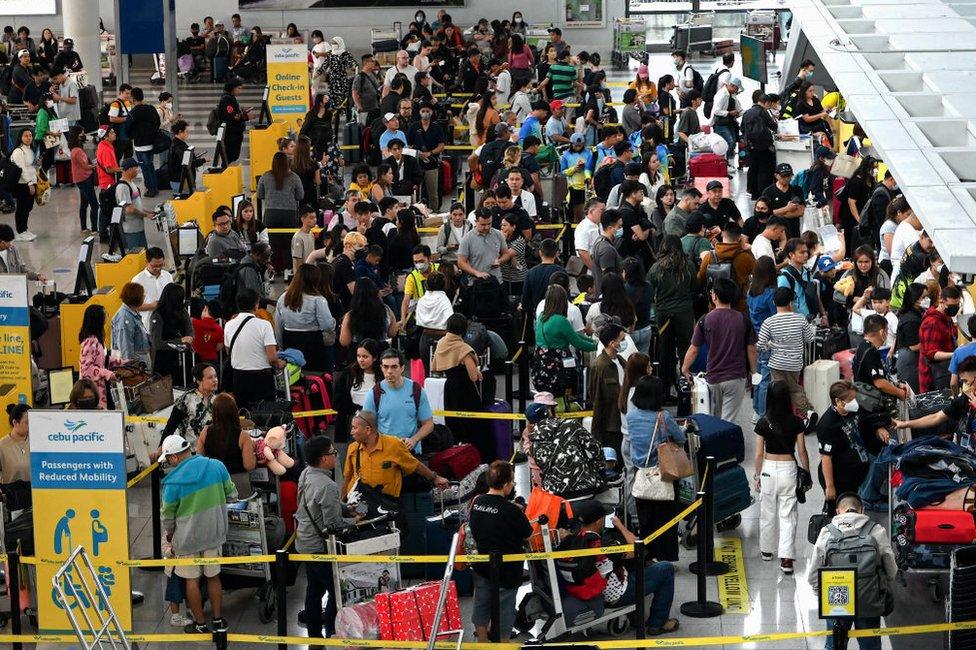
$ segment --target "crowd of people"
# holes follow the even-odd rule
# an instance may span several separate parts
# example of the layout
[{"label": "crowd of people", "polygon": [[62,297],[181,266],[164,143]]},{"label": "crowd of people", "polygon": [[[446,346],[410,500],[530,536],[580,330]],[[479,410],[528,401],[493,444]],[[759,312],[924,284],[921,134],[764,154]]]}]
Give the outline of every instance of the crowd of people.
[{"label": "crowd of people", "polygon": [[[442,398],[449,411],[484,411],[495,401],[494,360],[508,359],[522,340],[534,399],[525,414],[527,433],[552,435],[584,424],[561,415],[586,403],[594,413],[586,431],[633,483],[636,469],[657,466],[659,444],[687,442],[673,413],[695,384],[707,392],[707,412],[729,422],[743,422],[742,406],[751,402],[760,521],[759,555],[792,575],[796,559],[797,500],[818,478],[827,512],[841,531],[861,530],[865,508],[882,501],[874,464],[898,426],[950,426],[975,406],[976,343],[957,347],[957,337],[976,338],[974,299],[944,262],[891,175],[861,146],[862,131],[839,143],[810,81],[816,64],[806,60],[781,94],[756,92],[745,109],[732,53],[704,75],[680,52],[654,82],[647,64],[639,66],[617,112],[598,53],[576,52],[554,26],[540,48],[526,45],[523,14],[462,30],[443,9],[431,23],[419,10],[384,76],[375,54],[353,59],[341,38],[312,31],[308,48],[315,95],[300,132],[282,140],[252,199],[216,209],[201,257],[239,260],[217,298],[206,300],[167,271],[164,251],[146,242],[146,224],[155,214],[141,203],[167,187],[155,174],[159,133],[168,141],[169,181],[175,193],[190,127],[163,92],[153,107],[142,89],[123,84],[104,112],[94,162],[84,151],[86,132],[72,112],[79,88],[66,72],[80,69],[66,38],[60,51],[48,30],[37,47],[27,33],[2,37],[18,55],[7,100],[37,111],[37,126],[17,134],[9,159],[23,171],[9,201],[16,204],[16,230],[0,224],[0,269],[27,272],[16,245],[34,240],[27,219],[53,162],[50,120],[68,117],[71,181],[79,188],[81,229],[109,239],[111,208],[122,206],[125,249],[145,249],[145,269],[120,288],[122,306],[114,315],[89,305],[78,337],[80,374],[69,408],[111,408],[110,383],[124,362],[138,362],[188,390],[177,400],[154,455],[173,467],[163,482],[163,525],[176,556],[213,557],[227,531],[223,506],[192,510],[202,498],[216,504],[249,494],[255,449],[239,422],[240,409],[276,399],[275,375],[299,357],[307,374],[331,375],[330,396],[338,415],[333,432],[305,442],[296,551],[325,552],[321,533],[362,517],[341,507],[358,482],[398,500],[410,474],[442,489],[448,482],[427,465],[422,446],[436,428],[423,376],[439,373],[452,387]],[[225,86],[216,108],[230,164],[238,160],[251,115],[237,100],[244,81],[263,68],[265,37],[258,26],[247,30],[236,13],[229,28],[208,17],[181,45],[194,68]],[[473,444],[487,468],[485,492],[473,501],[470,526],[479,552],[521,550],[533,529],[513,495],[514,473],[480,420],[453,417],[447,423],[457,441]],[[635,580],[613,557],[574,565],[564,594],[569,612],[634,601]],[[177,568],[166,590],[174,625],[206,632],[199,577],[206,576],[214,630],[225,630],[216,566]],[[652,542],[644,581],[651,603],[647,634],[673,633],[679,622],[670,616],[679,533],[674,527]],[[741,165],[752,214],[744,216],[723,177],[710,180],[701,192],[686,182],[690,160],[715,144],[702,139],[704,114],[724,144],[730,179]],[[511,631],[522,566],[507,562],[501,577],[501,620],[491,621],[488,566],[476,564],[474,626],[481,641],[492,625]],[[310,638],[333,634],[335,611],[320,605],[333,584],[332,565],[309,563],[305,615]],[[614,517],[611,525],[625,542],[650,534],[678,513],[678,499],[635,499],[631,529]],[[944,389],[958,395],[947,409],[921,424],[893,420],[890,406],[909,395]],[[444,149],[462,132],[473,149],[464,162],[478,206],[472,211],[453,201],[441,169],[463,164]],[[773,138],[781,119],[793,119],[814,144],[809,169],[777,161]],[[829,407],[818,413],[803,374],[815,360],[842,352],[843,379],[827,387]],[[26,445],[27,408],[10,411],[14,434],[0,442],[2,484],[30,479],[11,445]],[[601,545],[608,511],[594,500],[573,507],[580,524],[576,548]],[[537,226],[560,218],[573,225],[571,258]],[[860,158],[860,165],[835,195],[831,166],[839,150]],[[362,132],[362,162],[350,166],[339,149],[341,120],[347,133]],[[888,535],[871,530],[882,557],[886,583],[895,577]],[[833,533],[823,529],[808,567],[814,579]],[[806,225],[811,210],[829,215],[837,235]],[[467,100],[459,112],[437,96],[446,91]],[[875,627],[879,617],[868,607],[854,625]],[[432,242],[417,229],[429,221],[439,225]],[[305,43],[296,25],[289,25],[282,37]],[[819,453],[808,454],[805,436],[816,433]],[[270,281],[282,270],[290,278],[282,290]],[[294,228],[293,236],[268,234],[269,228]],[[111,355],[106,351],[105,322],[111,322]]]}]

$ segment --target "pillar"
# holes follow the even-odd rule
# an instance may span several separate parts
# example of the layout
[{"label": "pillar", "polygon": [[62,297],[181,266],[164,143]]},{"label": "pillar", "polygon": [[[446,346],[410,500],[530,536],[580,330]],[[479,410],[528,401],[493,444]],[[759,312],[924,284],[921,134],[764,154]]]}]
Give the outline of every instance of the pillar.
[{"label": "pillar", "polygon": [[75,50],[79,55],[84,66],[89,75],[89,82],[94,85],[97,91],[101,92],[102,88],[99,30],[99,17],[100,13],[98,0],[67,0],[61,3],[64,36],[73,39]]}]

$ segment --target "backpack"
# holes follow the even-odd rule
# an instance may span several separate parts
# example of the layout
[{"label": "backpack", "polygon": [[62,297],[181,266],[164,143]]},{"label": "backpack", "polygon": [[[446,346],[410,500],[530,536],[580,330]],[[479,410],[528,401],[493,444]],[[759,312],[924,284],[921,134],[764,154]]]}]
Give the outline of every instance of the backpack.
[{"label": "backpack", "polygon": [[13,65],[8,63],[0,72],[0,91],[4,96],[9,95],[13,85],[12,81]]},{"label": "backpack", "polygon": [[97,91],[93,85],[89,84],[79,89],[78,102],[79,106],[82,111],[93,109],[95,109],[98,104],[98,96]]},{"label": "backpack", "polygon": [[110,117],[109,113],[110,109],[110,103],[103,103],[99,111],[98,116],[98,122],[99,126],[102,126],[110,124]]},{"label": "backpack", "polygon": [[797,288],[797,284],[799,284],[804,296],[810,315],[817,315],[819,311],[820,300],[815,282],[803,280],[802,276],[798,275],[789,264],[781,270],[781,275],[787,278],[789,284],[794,293],[798,293]]},{"label": "backpack", "polygon": [[[593,555],[562,557],[555,561],[555,567],[559,576],[565,584],[580,588],[577,592],[579,599],[594,598],[602,594],[605,583],[597,568],[597,557]],[[590,531],[581,532],[567,536],[557,547],[557,551],[579,551],[601,545],[602,540],[597,533]]]},{"label": "backpack", "polygon": [[208,113],[206,124],[206,128],[208,133],[213,136],[217,135],[217,133],[221,124],[221,118],[219,110],[219,106],[215,106]]},{"label": "backpack", "polygon": [[712,105],[718,90],[718,82],[722,73],[729,72],[729,68],[722,68],[711,73],[701,89],[703,102],[705,106],[704,111],[705,117],[710,117]]},{"label": "backpack", "polygon": [[113,210],[118,206],[116,190],[120,183],[128,186],[131,194],[132,186],[125,181],[119,180],[99,192],[99,207],[109,219]]},{"label": "backpack", "polygon": [[689,65],[691,64],[685,64],[692,69],[692,79],[693,89],[701,93],[703,92],[704,88],[704,80],[701,74],[694,68]]},{"label": "backpack", "polygon": [[245,261],[240,264],[231,272],[227,274],[220,287],[217,299],[225,308],[227,314],[236,312],[236,301],[239,290],[238,285],[240,273],[243,269],[250,267],[255,269],[259,275],[264,271],[257,263],[250,261]]},{"label": "backpack", "polygon": [[482,356],[488,348],[489,344],[489,338],[486,326],[482,323],[476,321],[472,321],[468,323],[468,328],[463,337],[464,342],[471,346],[477,356]]},{"label": "backpack", "polygon": [[609,194],[613,187],[611,175],[615,169],[624,165],[618,161],[611,164],[599,167],[593,177],[593,186],[596,196],[605,202],[608,198]]},{"label": "backpack", "polygon": [[[412,381],[412,395],[416,410],[419,414],[422,388],[417,381]],[[379,406],[381,397],[384,392],[381,387],[380,383],[375,383],[372,391],[374,402],[375,413],[379,414]]]},{"label": "backpack", "polygon": [[828,537],[824,554],[823,566],[835,568],[846,567],[857,569],[858,617],[884,616],[891,613],[893,605],[893,595],[888,591],[878,543],[870,533],[878,524],[869,520],[859,528],[845,533],[832,523],[827,526]]},{"label": "backpack", "polygon": [[9,192],[13,192],[19,182],[23,170],[17,164],[13,162],[10,156],[5,156],[0,163],[0,188]]},{"label": "backpack", "polygon": [[533,457],[541,472],[543,488],[547,491],[565,498],[571,498],[599,491],[604,486],[603,471],[605,465],[602,449],[598,441],[575,419],[559,419],[553,418],[542,422],[535,426],[530,436]]},{"label": "backpack", "polygon": [[750,109],[743,114],[743,118],[740,126],[742,135],[745,139],[750,149],[767,150],[773,146],[773,135],[762,117],[762,110],[754,111]]},{"label": "backpack", "polygon": [[504,286],[493,277],[477,278],[471,284],[467,301],[469,314],[472,317],[485,320],[494,319],[507,315],[510,311],[510,306]]},{"label": "backpack", "polygon": [[482,179],[480,185],[486,188],[500,169],[503,162],[505,149],[510,145],[506,142],[500,143],[496,140],[484,146],[479,157],[480,174]]},{"label": "backpack", "polygon": [[806,200],[810,192],[810,185],[809,170],[805,168],[799,171],[791,178],[790,185],[799,189],[803,199]]}]

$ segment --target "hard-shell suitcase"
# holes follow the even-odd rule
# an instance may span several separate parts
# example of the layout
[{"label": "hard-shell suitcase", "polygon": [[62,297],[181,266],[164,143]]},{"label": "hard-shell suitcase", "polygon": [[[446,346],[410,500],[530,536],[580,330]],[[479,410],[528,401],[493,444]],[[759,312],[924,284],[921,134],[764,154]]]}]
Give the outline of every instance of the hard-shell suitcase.
[{"label": "hard-shell suitcase", "polygon": [[829,394],[830,386],[841,379],[840,364],[834,360],[818,359],[804,369],[803,376],[803,385],[806,396],[818,414],[824,413],[831,405]]},{"label": "hard-shell suitcase", "polygon": [[430,458],[429,467],[434,471],[452,480],[458,480],[466,476],[482,462],[480,456],[473,444],[459,444],[436,454]]},{"label": "hard-shell suitcase", "polygon": [[914,537],[914,543],[927,544],[970,544],[976,541],[976,521],[970,511],[924,510],[907,510],[908,520],[906,530],[910,540]]},{"label": "hard-shell suitcase", "polygon": [[78,102],[80,110],[84,111],[91,109],[96,109],[99,105],[98,92],[94,85],[88,84],[80,89],[78,95]]},{"label": "hard-shell suitcase", "polygon": [[734,50],[734,41],[731,39],[725,39],[721,40],[713,41],[713,56],[721,56],[728,53],[732,53]]},{"label": "hard-shell suitcase", "polygon": [[[427,541],[426,543],[427,517],[434,513],[434,501],[429,489],[422,492],[402,492],[400,501],[404,520],[408,529],[401,533],[400,553],[406,555],[426,555]],[[405,579],[422,578],[426,577],[425,564],[401,564],[401,577]]]},{"label": "hard-shell suitcase", "polygon": [[833,360],[839,363],[840,377],[848,382],[853,380],[853,371],[852,367],[853,359],[855,353],[855,349],[844,349],[832,355]]},{"label": "hard-shell suitcase", "polygon": [[69,160],[59,160],[55,162],[55,178],[58,185],[68,185],[72,183]]},{"label": "hard-shell suitcase", "polygon": [[362,154],[361,150],[362,142],[362,132],[361,125],[354,120],[345,123],[343,130],[343,144],[355,146],[353,149],[343,150],[343,156],[346,161],[353,164],[362,162]]},{"label": "hard-shell suitcase", "polygon": [[[452,195],[455,189],[455,174],[454,176],[452,161],[443,157],[440,162],[440,167],[439,188],[441,197],[448,197]],[[432,206],[435,208],[438,206]]]},{"label": "hard-shell suitcase", "polygon": [[698,454],[701,457],[713,456],[717,465],[734,458],[736,462],[742,462],[745,456],[743,431],[739,425],[705,414],[694,414],[691,419],[695,421],[699,432],[700,444]]},{"label": "hard-shell suitcase", "polygon": [[[511,459],[514,453],[514,443],[512,421],[500,419],[491,421],[491,429],[494,436],[496,453],[497,460],[498,459],[507,461]],[[488,410],[493,413],[512,413],[512,408],[510,404],[503,400],[495,400]]]},{"label": "hard-shell suitcase", "polygon": [[713,153],[702,153],[691,158],[689,164],[689,169],[690,173],[693,178],[703,177],[710,178],[726,178],[728,173],[727,162],[724,157]]},{"label": "hard-shell suitcase", "polygon": [[721,469],[716,472],[714,480],[715,493],[714,508],[716,522],[721,522],[747,509],[752,503],[751,488],[745,470],[739,465],[732,465]]}]

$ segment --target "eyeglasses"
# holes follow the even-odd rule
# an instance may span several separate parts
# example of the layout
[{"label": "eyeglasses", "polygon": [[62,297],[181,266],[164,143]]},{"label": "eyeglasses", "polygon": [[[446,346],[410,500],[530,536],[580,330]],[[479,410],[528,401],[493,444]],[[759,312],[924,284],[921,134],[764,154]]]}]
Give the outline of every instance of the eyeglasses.
[{"label": "eyeglasses", "polygon": [[215,223],[215,226],[220,227],[230,226],[231,225],[231,221],[227,220],[229,221],[219,221]]},{"label": "eyeglasses", "polygon": [[327,454],[324,455],[331,456],[336,456],[338,455],[338,451],[336,449],[332,449],[325,453]]}]

